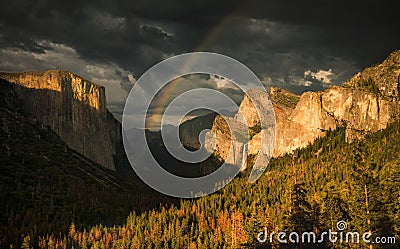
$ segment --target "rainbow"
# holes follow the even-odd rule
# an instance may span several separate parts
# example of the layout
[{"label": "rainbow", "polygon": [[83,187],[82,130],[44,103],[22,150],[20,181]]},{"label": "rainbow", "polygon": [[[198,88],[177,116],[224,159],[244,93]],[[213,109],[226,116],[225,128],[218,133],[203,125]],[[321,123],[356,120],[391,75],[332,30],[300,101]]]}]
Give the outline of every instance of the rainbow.
[{"label": "rainbow", "polygon": [[151,104],[152,108],[156,110],[155,112],[154,112],[150,115],[146,116],[146,122],[145,127],[148,128],[152,128],[156,127],[156,124],[160,122],[164,111],[163,108],[164,107],[168,105],[169,99],[170,94],[177,88],[177,86],[181,80],[181,78],[180,77],[175,79],[168,83],[165,90],[163,90],[162,95],[158,96],[161,92],[157,93],[157,97],[156,102]]},{"label": "rainbow", "polygon": [[[163,92],[161,96],[157,96],[157,101],[152,105],[157,111],[146,117],[146,128],[153,128],[156,124],[160,122],[163,114],[163,109],[168,103],[169,97],[171,92],[175,92],[174,91],[178,86],[181,79],[180,77],[173,80],[167,85],[167,89]],[[211,47],[214,42],[218,37],[225,27],[234,20],[235,15],[234,15],[239,8],[237,9],[222,19],[205,37],[199,44],[195,47],[194,52],[206,52],[209,47]],[[187,70],[193,62],[193,60],[188,60],[186,64],[181,69],[182,74],[187,71]]]}]

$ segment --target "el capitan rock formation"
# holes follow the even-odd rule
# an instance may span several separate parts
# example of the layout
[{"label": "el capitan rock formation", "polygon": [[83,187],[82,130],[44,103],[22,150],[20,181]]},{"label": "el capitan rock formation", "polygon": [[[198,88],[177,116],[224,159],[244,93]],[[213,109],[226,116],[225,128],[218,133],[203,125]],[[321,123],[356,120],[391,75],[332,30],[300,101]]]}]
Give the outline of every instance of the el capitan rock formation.
[{"label": "el capitan rock formation", "polygon": [[59,135],[62,140],[71,148],[77,151],[93,161],[110,169],[115,169],[114,156],[116,153],[116,149],[121,140],[120,130],[120,125],[106,108],[106,99],[104,87],[83,79],[67,71],[55,70],[50,70],[43,72],[7,73],[0,73],[0,77],[6,80],[14,85],[14,89],[20,99],[26,112],[35,117],[41,122],[49,127]]}]

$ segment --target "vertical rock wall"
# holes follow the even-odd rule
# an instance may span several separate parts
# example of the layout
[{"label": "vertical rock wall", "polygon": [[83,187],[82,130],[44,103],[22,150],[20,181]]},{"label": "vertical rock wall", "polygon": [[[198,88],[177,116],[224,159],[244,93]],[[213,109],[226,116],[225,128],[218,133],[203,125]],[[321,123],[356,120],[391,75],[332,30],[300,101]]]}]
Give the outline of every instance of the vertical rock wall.
[{"label": "vertical rock wall", "polygon": [[83,79],[69,72],[57,70],[51,70],[44,72],[10,73],[1,73],[0,77],[5,79],[10,82],[15,84],[15,89],[24,106],[25,111],[39,119],[43,123],[49,126],[65,141],[68,146],[82,154],[86,157],[110,169],[115,169],[114,158],[116,146],[120,141],[120,128],[119,124],[108,111],[106,107],[105,87],[101,86]]}]

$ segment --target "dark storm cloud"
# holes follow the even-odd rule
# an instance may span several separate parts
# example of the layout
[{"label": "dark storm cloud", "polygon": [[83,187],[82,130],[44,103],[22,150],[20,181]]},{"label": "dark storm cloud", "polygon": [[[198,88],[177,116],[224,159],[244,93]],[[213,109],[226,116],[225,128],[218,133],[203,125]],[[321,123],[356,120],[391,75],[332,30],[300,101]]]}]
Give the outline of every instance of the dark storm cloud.
[{"label": "dark storm cloud", "polygon": [[131,92],[130,91],[133,86],[133,85],[130,79],[129,80],[129,76],[120,70],[119,69],[115,69],[115,74],[121,78],[121,80],[120,84],[121,88],[127,92]]},{"label": "dark storm cloud", "polygon": [[43,51],[42,47],[38,44],[37,40],[49,40],[56,43],[65,44],[72,47],[85,59],[96,62],[112,62],[118,64],[127,69],[140,73],[147,67],[163,58],[164,54],[175,52],[180,46],[165,39],[165,34],[158,29],[150,26],[142,26],[141,23],[148,23],[145,19],[120,11],[109,12],[108,6],[93,7],[97,5],[78,3],[58,4],[43,1],[36,4],[20,1],[16,1],[9,5],[3,2],[0,12],[1,34],[0,43],[3,48],[9,47],[22,49],[34,52]]},{"label": "dark storm cloud", "polygon": [[[3,1],[0,5],[0,48],[39,54],[52,50],[54,46],[47,46],[45,41],[55,44],[62,44],[73,49],[79,58],[89,64],[116,65],[118,70],[130,71],[136,78],[155,63],[169,56],[195,50],[221,22],[225,24],[210,42],[199,49],[224,53],[242,61],[252,69],[269,85],[277,85],[299,93],[305,90],[320,90],[327,86],[317,78],[310,83],[303,75],[308,70],[316,71],[333,69],[332,84],[339,84],[357,71],[370,64],[379,62],[392,51],[399,48],[398,16],[394,7],[389,4],[376,1],[323,1],[309,0],[305,1],[283,0],[263,1],[259,0],[247,1],[242,0],[222,1],[209,0],[199,1],[174,0],[166,2],[161,0],[115,1],[30,1],[16,0],[7,3]],[[12,52],[7,51],[1,54],[9,57],[1,59],[11,61],[0,70],[21,70],[21,65],[13,64]],[[120,75],[120,87],[126,90],[130,89],[130,83],[126,72]],[[41,65],[39,69],[43,69],[43,63],[37,60],[37,56],[31,60],[36,63],[26,70],[37,69],[34,65]]]}]

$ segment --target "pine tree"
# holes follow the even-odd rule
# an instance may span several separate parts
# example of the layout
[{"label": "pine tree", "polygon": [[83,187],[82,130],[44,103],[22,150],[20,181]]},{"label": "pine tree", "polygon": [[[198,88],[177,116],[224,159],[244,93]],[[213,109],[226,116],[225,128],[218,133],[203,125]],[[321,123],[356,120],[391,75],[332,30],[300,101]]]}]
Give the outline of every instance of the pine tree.
[{"label": "pine tree", "polygon": [[307,191],[304,183],[294,183],[291,194],[291,208],[289,214],[287,218],[287,223],[286,227],[287,231],[293,232],[297,232],[300,236],[299,241],[299,246],[302,247],[301,236],[303,232],[313,231],[312,210],[311,206],[307,199]]},{"label": "pine tree", "polygon": [[247,240],[246,234],[243,222],[243,217],[242,213],[237,211],[233,211],[231,214],[230,223],[230,225],[225,237],[226,239],[227,244],[229,244],[231,248],[239,248],[243,247]]},{"label": "pine tree", "polygon": [[[372,190],[376,190],[377,178],[376,179],[377,174],[376,170],[377,168],[377,164],[371,160],[368,160],[367,156],[365,153],[365,144],[360,141],[354,142],[353,156],[351,164],[352,172],[352,180],[351,184],[353,196],[351,205],[353,208],[353,220],[358,226],[361,231],[367,231],[372,234],[373,226],[371,221],[373,217],[371,213],[372,207],[374,203],[371,203],[371,200],[376,200],[371,198]],[[369,248],[371,249],[374,247],[370,243]]]},{"label": "pine tree", "polygon": [[30,235],[28,235],[24,237],[21,247],[21,249],[33,249],[33,247],[31,245],[31,240]]}]

